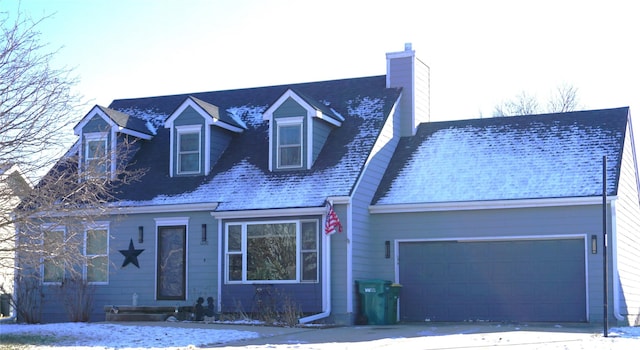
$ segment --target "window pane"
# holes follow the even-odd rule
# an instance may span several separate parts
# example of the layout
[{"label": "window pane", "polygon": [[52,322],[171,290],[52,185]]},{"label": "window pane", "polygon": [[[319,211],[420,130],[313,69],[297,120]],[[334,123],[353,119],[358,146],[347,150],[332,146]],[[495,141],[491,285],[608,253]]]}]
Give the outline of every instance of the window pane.
[{"label": "window pane", "polygon": [[301,166],[301,147],[284,147],[280,149],[280,156],[279,158],[280,162],[279,166]]},{"label": "window pane", "polygon": [[302,222],[302,250],[317,250],[317,226],[316,222]]},{"label": "window pane", "polygon": [[285,223],[283,224],[269,224],[247,225],[247,280],[296,280],[296,227],[295,223]]},{"label": "window pane", "polygon": [[48,259],[44,261],[44,267],[43,282],[62,282],[63,279],[64,269],[62,265],[57,263],[52,260]]},{"label": "window pane", "polygon": [[228,254],[229,281],[242,281],[242,254]]},{"label": "window pane", "polygon": [[317,263],[317,253],[315,252],[302,253],[303,266],[302,273],[302,281],[317,281],[318,270],[317,269],[318,264]]},{"label": "window pane", "polygon": [[228,228],[228,252],[240,252],[242,246],[241,225],[229,225]]},{"label": "window pane", "polygon": [[292,125],[288,126],[280,126],[279,141],[280,145],[301,145],[301,125]]},{"label": "window pane", "polygon": [[107,254],[107,241],[108,239],[107,234],[107,230],[87,230],[86,247],[86,255],[103,255]]},{"label": "window pane", "polygon": [[105,256],[95,257],[89,260],[87,266],[87,282],[108,282],[107,276],[108,272],[108,258]]},{"label": "window pane", "polygon": [[87,158],[98,158],[102,157],[106,155],[106,151],[105,146],[106,140],[90,140],[86,142],[87,148]]},{"label": "window pane", "polygon": [[180,141],[179,139],[180,147],[180,152],[194,151],[199,152],[199,140],[200,136],[199,133],[184,133],[179,135]]},{"label": "window pane", "polygon": [[180,172],[199,172],[199,154],[195,153],[197,154],[180,154]]}]

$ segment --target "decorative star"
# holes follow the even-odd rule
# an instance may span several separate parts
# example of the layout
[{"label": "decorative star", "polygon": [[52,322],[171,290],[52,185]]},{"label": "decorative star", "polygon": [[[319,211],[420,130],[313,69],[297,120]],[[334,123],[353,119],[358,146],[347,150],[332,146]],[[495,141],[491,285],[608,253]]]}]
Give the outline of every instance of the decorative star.
[{"label": "decorative star", "polygon": [[124,263],[123,261],[122,267],[126,266],[130,263],[134,264],[135,266],[139,268],[138,255],[139,255],[145,250],[143,249],[135,249],[133,243],[132,239],[131,238],[128,250],[119,250],[119,251],[125,258]]}]

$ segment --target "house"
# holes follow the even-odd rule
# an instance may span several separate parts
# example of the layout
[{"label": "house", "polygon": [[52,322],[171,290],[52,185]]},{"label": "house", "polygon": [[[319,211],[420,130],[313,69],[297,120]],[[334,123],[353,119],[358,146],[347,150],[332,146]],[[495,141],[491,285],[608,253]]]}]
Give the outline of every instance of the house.
[{"label": "house", "polygon": [[[603,318],[602,159],[607,156],[607,215],[609,319],[637,325],[640,307],[638,262],[640,254],[640,207],[638,174],[628,107],[544,115],[443,122],[429,121],[429,70],[408,43],[404,51],[388,53],[386,75],[213,92],[114,100],[109,107],[95,106],[76,125],[79,178],[104,157],[112,157],[97,168],[108,178],[124,160],[116,158],[118,144],[135,141],[124,159],[130,168],[146,171],[139,182],[121,187],[107,214],[86,229],[98,250],[90,254],[103,262],[85,271],[85,280],[95,286],[93,320],[104,320],[104,305],[186,306],[211,295],[221,312],[259,312],[264,305],[290,300],[304,313],[299,322],[354,324],[359,307],[357,281],[377,278],[400,283],[399,321],[445,321],[486,320],[599,322]],[[45,295],[59,283],[60,275],[44,274],[43,320],[49,322],[67,320],[63,311]],[[323,233],[329,202],[342,224],[342,232],[330,235]]]},{"label": "house", "polygon": [[10,299],[14,291],[15,254],[16,250],[15,245],[15,224],[12,215],[14,209],[31,188],[31,184],[17,165],[12,163],[0,164],[0,294],[2,294],[0,301],[0,312],[3,316],[7,317],[11,315]]}]

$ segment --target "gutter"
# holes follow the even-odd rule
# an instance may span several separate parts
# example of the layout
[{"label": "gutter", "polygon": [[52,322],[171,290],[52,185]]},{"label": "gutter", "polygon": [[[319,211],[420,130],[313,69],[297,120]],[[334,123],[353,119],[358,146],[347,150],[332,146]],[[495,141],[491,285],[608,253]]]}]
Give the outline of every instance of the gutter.
[{"label": "gutter", "polygon": [[330,239],[331,236],[323,235],[323,240],[325,244],[323,258],[323,271],[322,275],[323,287],[323,298],[322,303],[323,307],[323,311],[320,313],[301,318],[297,321],[301,324],[304,324],[329,317],[332,311],[331,308],[331,275],[330,270],[331,266],[330,259],[331,254],[330,249],[331,244]]}]

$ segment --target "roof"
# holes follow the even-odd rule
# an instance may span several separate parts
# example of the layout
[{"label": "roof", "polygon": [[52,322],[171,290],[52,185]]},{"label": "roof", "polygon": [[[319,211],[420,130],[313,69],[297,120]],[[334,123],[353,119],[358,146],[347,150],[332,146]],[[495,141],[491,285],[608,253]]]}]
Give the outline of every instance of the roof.
[{"label": "roof", "polygon": [[[156,135],[152,140],[144,142],[132,160],[135,167],[148,169],[140,182],[121,188],[118,195],[122,205],[140,206],[145,205],[211,203],[220,202],[217,211],[287,208],[322,206],[328,196],[348,196],[352,191],[384,123],[400,93],[400,89],[386,88],[386,76],[368,77],[265,87],[119,100],[114,100],[109,107],[145,121],[156,126]],[[323,103],[325,107],[346,119],[341,126],[333,130],[310,170],[270,172],[268,168],[268,122],[262,120],[262,113],[288,89],[292,89]],[[189,97],[194,98],[219,108],[220,119],[239,120],[248,127],[243,133],[234,135],[231,143],[207,176],[180,177],[169,177],[169,130],[161,127],[170,114]]]},{"label": "roof", "polygon": [[425,123],[419,126],[415,137],[402,138],[395,152],[390,165],[372,202],[376,205],[549,198],[597,196],[602,194],[602,158],[607,155],[607,191],[610,196],[616,194],[629,108],[621,108],[511,117]]}]

